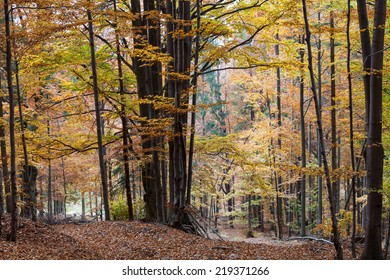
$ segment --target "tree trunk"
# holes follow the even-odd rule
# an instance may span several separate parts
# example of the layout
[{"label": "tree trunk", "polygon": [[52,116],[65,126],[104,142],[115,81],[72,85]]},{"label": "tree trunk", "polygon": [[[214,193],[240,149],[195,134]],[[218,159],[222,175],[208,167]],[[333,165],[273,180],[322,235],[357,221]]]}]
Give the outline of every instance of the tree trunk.
[{"label": "tree trunk", "polygon": [[383,163],[384,153],[382,143],[382,89],[383,55],[386,14],[386,0],[376,0],[375,5],[374,27],[372,44],[371,65],[370,88],[369,122],[368,137],[368,142],[366,150],[367,158],[367,181],[368,195],[367,206],[368,216],[367,225],[365,229],[365,246],[362,259],[383,259],[381,245],[382,198],[383,180]]},{"label": "tree trunk", "polygon": [[254,236],[252,229],[252,217],[251,213],[252,203],[252,194],[250,194],[246,197],[248,197],[247,217],[248,225],[247,238],[253,238]]},{"label": "tree trunk", "polygon": [[19,78],[19,70],[18,63],[19,62],[15,61],[16,68],[15,71],[16,87],[18,102],[19,115],[19,119],[21,127],[21,137],[23,150],[24,168],[25,175],[24,178],[24,190],[27,195],[28,199],[26,199],[27,204],[25,208],[27,213],[27,218],[31,217],[32,221],[36,221],[37,219],[35,206],[36,204],[36,196],[35,198],[36,191],[32,184],[31,179],[30,169],[27,149],[27,145],[25,135],[25,125],[23,116],[22,105],[22,101],[20,89]]},{"label": "tree trunk", "polygon": [[[52,200],[53,202],[52,187],[52,169],[51,160],[49,157],[48,164],[48,181],[47,200],[48,214],[48,218],[49,222],[51,222],[53,218],[53,205]],[[48,120],[47,128],[47,132],[49,137],[50,137],[50,124]],[[49,156],[50,154],[50,149],[49,151]]]},{"label": "tree trunk", "polygon": [[[320,118],[322,118],[322,54],[321,37],[320,33],[319,36],[317,48],[317,68],[318,90],[318,106]],[[317,220],[317,224],[322,224],[322,214],[323,210],[322,203],[323,194],[322,189],[323,189],[322,185],[322,175],[318,175],[318,197]],[[321,147],[319,130],[317,127],[317,155],[318,167],[321,169],[322,165]],[[319,11],[318,16],[318,22],[320,25],[321,18],[321,14]]]},{"label": "tree trunk", "polygon": [[336,250],[337,259],[343,259],[343,251],[342,246],[339,235],[337,218],[336,217],[336,212],[334,208],[333,195],[332,190],[332,186],[329,169],[328,162],[326,156],[325,148],[324,143],[324,136],[322,126],[322,121],[318,105],[319,103],[316,86],[312,60],[313,60],[312,54],[311,43],[311,35],[307,13],[306,0],[302,0],[302,5],[305,24],[306,35],[306,39],[308,54],[308,65],[310,73],[310,77],[311,81],[313,97],[315,104],[315,109],[316,113],[318,130],[319,134],[320,144],[321,151],[325,174],[328,193],[328,198],[330,205],[330,210],[332,223],[333,239],[334,246]]},{"label": "tree trunk", "polygon": [[[128,212],[128,218],[130,222],[134,219],[132,198],[131,191],[130,174],[128,140],[128,124],[126,114],[126,101],[124,93],[125,91],[124,80],[122,66],[122,61],[120,57],[121,54],[119,32],[118,27],[116,22],[115,27],[116,50],[117,54],[118,73],[119,83],[119,88],[121,100],[121,112],[122,130],[122,134],[123,148],[122,148],[125,182],[125,186],[127,202]],[[117,10],[116,0],[113,1],[114,9],[115,14]],[[117,21],[117,16],[115,16],[115,21]]]},{"label": "tree trunk", "polygon": [[[11,201],[10,188],[9,174],[8,167],[7,152],[6,145],[5,130],[3,125],[0,125],[0,145],[1,153],[2,175],[4,187],[5,203],[6,208],[5,209],[7,213],[11,213],[12,205]],[[4,115],[3,110],[3,98],[1,95],[0,100],[0,119],[3,119]]]},{"label": "tree trunk", "polygon": [[66,213],[67,207],[66,209],[67,197],[66,180],[65,170],[65,166],[64,157],[61,157],[62,165],[61,163],[62,169],[63,184],[64,196],[64,203],[63,201],[64,209],[64,216],[66,219]]},{"label": "tree trunk", "polygon": [[192,101],[191,124],[190,129],[190,140],[188,156],[188,172],[187,193],[187,203],[190,204],[191,198],[192,186],[193,162],[194,146],[195,138],[196,110],[196,99],[197,95],[198,75],[199,52],[200,46],[200,24],[201,26],[200,17],[200,0],[196,0],[196,7],[197,19],[195,44],[194,63],[195,67],[193,75],[192,84],[192,88],[193,92]]},{"label": "tree trunk", "polygon": [[[2,219],[4,212],[4,190],[3,186],[4,186],[3,174],[0,174],[0,237],[2,234]],[[2,121],[3,115],[3,110],[2,105],[3,107],[2,100],[2,96],[0,96],[0,121]],[[4,126],[2,125],[0,125],[0,135],[1,139],[3,139],[5,133],[4,132]],[[2,87],[2,77],[0,73],[0,90]],[[0,141],[4,141],[3,140],[0,140]]]},{"label": "tree trunk", "polygon": [[[335,68],[335,50],[334,27],[335,29],[334,20],[334,13],[332,10],[330,13],[330,63],[331,85],[330,89],[331,97],[331,157],[331,167],[333,173],[337,168],[337,137],[336,114],[336,84],[335,77],[336,73]],[[334,207],[337,214],[339,212],[338,205],[339,199],[338,194],[339,192],[337,188],[338,184],[338,179],[334,178],[332,180],[332,187],[333,199]]]},{"label": "tree trunk", "polygon": [[[300,120],[301,142],[301,165],[302,169],[306,168],[306,136],[305,121],[305,117],[304,102],[305,104],[304,95],[304,72],[303,68],[304,58],[304,51],[302,48],[300,51],[300,57],[302,65],[300,81]],[[302,170],[302,177],[300,181],[300,205],[301,207],[300,234],[302,237],[306,235],[306,178],[305,171]],[[304,37],[302,37],[301,43],[304,43]]]},{"label": "tree trunk", "polygon": [[10,179],[11,201],[11,228],[9,236],[9,240],[16,241],[16,232],[18,220],[17,211],[17,197],[16,174],[16,151],[15,128],[15,109],[14,100],[12,70],[12,53],[11,44],[10,17],[9,2],[8,0],[4,0],[5,27],[6,47],[6,67],[8,88],[9,102],[9,122],[10,144]]},{"label": "tree trunk", "polygon": [[86,213],[85,198],[85,194],[83,191],[81,194],[82,198],[81,196],[82,209],[81,220],[82,222],[86,221]]},{"label": "tree trunk", "polygon": [[0,176],[0,238],[2,234],[2,219],[4,212],[4,202],[3,185],[3,179],[1,173]]},{"label": "tree trunk", "polygon": [[360,34],[362,51],[362,56],[364,72],[363,76],[364,84],[365,99],[366,113],[366,131],[368,134],[368,128],[370,101],[370,80],[371,58],[371,45],[369,24],[367,11],[366,0],[357,0],[357,7],[359,23]]},{"label": "tree trunk", "polygon": [[94,101],[95,105],[96,121],[97,133],[98,151],[100,171],[103,194],[104,207],[105,215],[105,220],[110,220],[110,213],[108,193],[108,188],[106,168],[105,164],[103,147],[102,132],[102,122],[100,110],[99,93],[97,75],[97,68],[95,52],[95,47],[93,25],[92,13],[89,9],[87,12],[88,21],[89,41],[90,46],[91,62],[93,85]]},{"label": "tree trunk", "polygon": [[352,193],[352,230],[351,243],[352,257],[356,259],[356,248],[355,244],[356,230],[356,174],[355,176],[356,168],[356,164],[354,145],[354,140],[353,117],[353,112],[352,81],[350,64],[351,60],[351,51],[350,32],[351,4],[351,0],[348,0],[347,25],[346,35],[347,39],[347,62],[348,84],[349,108],[349,132],[350,152],[352,172],[353,172],[351,183]]},{"label": "tree trunk", "polygon": [[387,222],[387,234],[385,242],[385,246],[383,250],[383,259],[386,260],[387,260],[388,253],[390,242],[390,211],[388,211]]},{"label": "tree trunk", "polygon": [[[154,164],[156,155],[153,155],[153,151],[157,148],[159,143],[153,139],[153,136],[144,134],[142,136],[142,147],[144,158],[141,171],[142,175],[142,182],[145,193],[144,197],[146,213],[146,219],[154,221],[158,219],[158,215],[161,211],[157,209],[157,198],[161,196],[156,192],[161,191],[161,187],[157,185],[161,172],[157,169],[159,165]],[[161,72],[157,71],[159,67],[155,65],[153,67],[154,71],[152,71],[152,66],[145,66],[141,56],[136,56],[132,58],[134,72],[136,76],[138,96],[140,100],[150,99],[157,95],[162,95],[158,88],[161,84]],[[135,50],[141,50],[146,42],[154,47],[158,46],[157,32],[150,26],[151,21],[146,19],[141,10],[141,4],[139,0],[131,0],[131,7],[134,18],[132,21],[134,35],[133,37]],[[156,119],[156,113],[151,104],[147,102],[139,104],[140,112],[140,116],[147,120],[141,122],[141,127],[146,130],[149,128],[148,120]],[[145,11],[150,11],[154,10],[154,1],[144,2],[143,6]]]},{"label": "tree trunk", "polygon": [[[283,201],[281,196],[282,190],[282,177],[279,173],[276,179],[276,193],[277,191],[276,200],[277,205],[276,210],[278,229],[278,238],[281,240],[283,237],[283,224],[282,209]],[[278,148],[281,152],[282,147],[281,133],[282,121],[281,98],[281,70],[278,66],[276,70],[277,77],[276,81],[277,95],[277,115],[278,131],[278,135],[277,142]],[[275,47],[275,54],[278,59],[279,57],[279,34],[276,34],[276,39],[278,42]],[[278,160],[280,163],[281,159],[279,156]],[[277,153],[279,154],[282,152]]]}]

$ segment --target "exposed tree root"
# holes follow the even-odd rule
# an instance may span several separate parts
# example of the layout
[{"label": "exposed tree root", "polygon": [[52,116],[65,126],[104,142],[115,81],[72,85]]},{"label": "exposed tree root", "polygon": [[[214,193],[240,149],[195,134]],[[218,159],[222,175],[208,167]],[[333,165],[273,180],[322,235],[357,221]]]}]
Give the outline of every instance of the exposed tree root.
[{"label": "exposed tree root", "polygon": [[212,223],[201,215],[200,211],[191,205],[188,204],[184,207],[175,207],[172,212],[168,220],[168,225],[177,228],[186,232],[208,238],[209,239],[213,239],[217,238],[223,240],[222,236],[218,232],[218,230],[211,225]]}]

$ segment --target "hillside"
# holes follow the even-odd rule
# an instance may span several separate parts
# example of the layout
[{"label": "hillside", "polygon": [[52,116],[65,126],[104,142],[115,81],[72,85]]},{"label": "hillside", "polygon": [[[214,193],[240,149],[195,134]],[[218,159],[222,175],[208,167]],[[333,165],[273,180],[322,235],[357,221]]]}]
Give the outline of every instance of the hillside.
[{"label": "hillside", "polygon": [[[196,236],[162,225],[139,222],[98,222],[83,224],[75,224],[77,223],[50,225],[41,222],[35,223],[22,219],[18,231],[18,239],[16,243],[6,241],[5,233],[0,239],[0,259],[47,259],[51,260],[90,259],[112,260],[117,259],[157,259],[213,259],[217,260],[234,259],[270,259],[274,260],[281,259],[285,260],[294,259],[335,259],[334,247],[330,244],[317,241],[277,241],[270,238],[258,238],[245,241],[227,241],[211,240]],[[351,255],[348,246],[344,244],[346,259],[350,259]],[[8,217],[5,219],[5,230],[8,226]]]}]

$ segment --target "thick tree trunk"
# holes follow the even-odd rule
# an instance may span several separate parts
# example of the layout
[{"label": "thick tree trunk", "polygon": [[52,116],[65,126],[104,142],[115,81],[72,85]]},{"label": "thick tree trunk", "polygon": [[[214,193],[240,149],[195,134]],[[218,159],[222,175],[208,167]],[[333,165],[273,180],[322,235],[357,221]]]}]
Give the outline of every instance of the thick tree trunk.
[{"label": "thick tree trunk", "polygon": [[362,52],[362,56],[364,72],[363,77],[364,83],[366,114],[366,132],[368,133],[369,110],[370,106],[370,80],[371,58],[371,45],[369,24],[367,10],[366,0],[357,0],[357,7],[359,23],[360,33]]},{"label": "thick tree trunk", "polygon": [[[4,205],[5,207],[4,198],[4,185],[3,174],[0,174],[0,237],[2,234],[2,219],[4,212]],[[2,100],[2,96],[0,96],[0,119],[2,122],[3,115]],[[0,137],[4,137],[4,126],[2,125],[0,125]],[[2,77],[0,73],[0,90],[2,87]]]},{"label": "thick tree trunk", "polygon": [[330,210],[332,223],[333,239],[333,243],[336,250],[337,259],[343,259],[343,251],[342,246],[339,235],[338,224],[336,216],[333,199],[332,186],[327,158],[325,153],[324,136],[322,126],[322,121],[318,105],[319,103],[316,86],[312,60],[313,60],[312,54],[311,43],[311,35],[308,18],[307,11],[306,0],[302,0],[303,13],[304,17],[306,34],[306,40],[308,52],[308,65],[310,72],[310,76],[315,107],[320,142],[320,146],[324,168],[328,193],[328,198],[330,205]]},{"label": "thick tree trunk", "polygon": [[2,219],[4,212],[4,200],[3,185],[3,181],[1,173],[0,176],[0,238],[2,234]]},{"label": "thick tree trunk", "polygon": [[[144,162],[142,166],[142,177],[143,187],[145,192],[144,197],[146,212],[146,219],[151,220],[161,220],[163,211],[161,208],[162,204],[161,187],[161,173],[159,165],[159,155],[156,150],[160,145],[159,140],[153,139],[153,135],[142,134],[142,147],[144,158]],[[157,62],[153,62],[153,66],[146,66],[141,56],[136,56],[132,58],[134,72],[136,76],[138,96],[140,100],[150,99],[162,93],[161,86],[161,65]],[[141,9],[141,4],[139,0],[131,0],[131,7],[134,18],[132,21],[134,34],[133,38],[134,42],[134,49],[141,50],[146,42],[154,47],[159,47],[159,36],[158,27],[153,24],[153,20],[145,16]],[[140,116],[146,120],[141,123],[142,129],[148,130],[149,125],[148,121],[157,118],[156,113],[151,104],[146,102],[140,104]],[[156,9],[153,1],[144,1],[143,5],[144,11],[152,12]]]},{"label": "thick tree trunk", "polygon": [[[181,1],[166,1],[166,11],[171,17],[173,22],[167,22],[167,32],[177,32],[177,37],[168,36],[167,48],[168,54],[172,56],[173,60],[172,67],[167,70],[169,71],[167,79],[168,97],[174,98],[174,105],[177,111],[173,114],[174,120],[173,128],[174,134],[173,141],[170,145],[171,150],[170,154],[172,162],[173,172],[173,181],[175,214],[170,224],[176,227],[181,227],[183,223],[187,222],[187,216],[183,211],[186,205],[187,199],[191,194],[187,191],[188,181],[188,175],[186,155],[186,145],[184,129],[187,124],[187,114],[180,111],[187,109],[188,98],[190,75],[191,47],[192,36],[188,32],[192,29],[189,23],[191,10],[189,1],[179,0]],[[172,73],[181,76],[173,78]]]},{"label": "thick tree trunk", "polygon": [[372,44],[371,65],[370,88],[369,122],[368,141],[366,150],[367,158],[367,181],[368,195],[367,206],[368,216],[367,225],[365,229],[365,246],[362,259],[382,259],[381,238],[382,204],[383,174],[383,163],[384,153],[382,143],[382,89],[383,55],[386,14],[386,0],[375,0],[375,6],[374,27]]},{"label": "thick tree trunk", "polygon": [[98,150],[99,161],[101,180],[103,195],[104,206],[105,216],[105,220],[110,220],[110,211],[108,193],[108,188],[106,167],[104,157],[103,145],[102,134],[102,122],[100,110],[99,93],[97,75],[97,68],[95,52],[95,47],[93,25],[92,13],[89,9],[87,12],[88,22],[89,39],[91,59],[91,65],[93,84],[94,101],[95,105],[96,121],[97,134]]}]

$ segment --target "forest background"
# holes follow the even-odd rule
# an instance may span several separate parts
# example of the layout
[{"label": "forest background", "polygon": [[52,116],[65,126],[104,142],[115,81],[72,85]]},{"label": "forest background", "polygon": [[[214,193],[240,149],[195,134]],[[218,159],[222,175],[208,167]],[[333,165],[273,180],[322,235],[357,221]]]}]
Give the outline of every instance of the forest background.
[{"label": "forest background", "polygon": [[122,1],[15,1],[3,1],[1,9],[1,54],[0,141],[1,151],[0,214],[10,213],[12,218],[7,239],[16,241],[18,219],[25,218],[53,223],[70,216],[76,206],[82,220],[143,220],[159,222],[201,235],[215,234],[218,227],[245,227],[247,236],[252,237],[255,231],[273,231],[277,238],[295,235],[327,238],[333,242],[339,259],[343,258],[342,241],[349,240],[355,258],[355,243],[362,239],[366,242],[362,258],[386,259],[389,242],[390,201],[389,128],[389,78],[387,0],[323,1],[270,0]]}]

